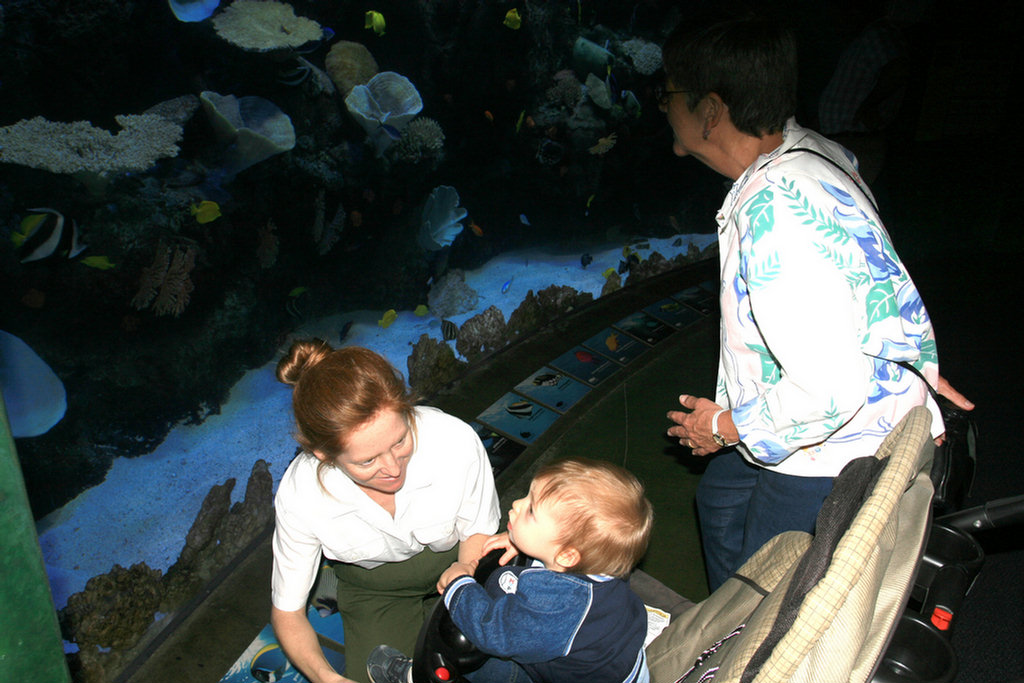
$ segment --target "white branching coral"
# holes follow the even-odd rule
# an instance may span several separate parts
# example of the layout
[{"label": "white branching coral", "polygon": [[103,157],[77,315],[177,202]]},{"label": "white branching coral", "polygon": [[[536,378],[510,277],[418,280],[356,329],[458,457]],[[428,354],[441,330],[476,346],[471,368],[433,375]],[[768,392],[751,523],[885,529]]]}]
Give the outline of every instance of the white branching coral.
[{"label": "white branching coral", "polygon": [[56,122],[40,117],[23,120],[0,129],[0,162],[11,163],[62,174],[85,172],[99,173],[148,170],[161,158],[177,156],[179,150],[178,143],[182,137],[182,126],[157,114],[118,115],[114,119],[122,129],[116,135],[87,121]]},{"label": "white branching coral", "polygon": [[637,38],[621,42],[621,49],[631,60],[636,71],[643,75],[652,75],[662,66],[662,53],[660,45]]}]

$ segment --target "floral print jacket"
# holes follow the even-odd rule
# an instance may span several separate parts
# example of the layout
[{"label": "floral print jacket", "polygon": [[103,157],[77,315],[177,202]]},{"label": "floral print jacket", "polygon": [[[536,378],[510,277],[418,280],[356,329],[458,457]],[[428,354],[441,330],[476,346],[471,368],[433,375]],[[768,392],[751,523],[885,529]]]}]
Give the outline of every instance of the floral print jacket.
[{"label": "floral print jacket", "polygon": [[740,451],[752,462],[798,476],[835,476],[849,460],[874,453],[888,432],[915,405],[928,404],[933,414],[933,434],[944,431],[938,410],[920,377],[896,362],[909,361],[935,386],[938,378],[936,346],[929,316],[875,209],[872,195],[856,171],[856,162],[845,149],[790,119],[785,126],[782,146],[761,156],[733,185],[718,215],[721,273],[721,345],[717,403],[730,408],[741,437]]}]

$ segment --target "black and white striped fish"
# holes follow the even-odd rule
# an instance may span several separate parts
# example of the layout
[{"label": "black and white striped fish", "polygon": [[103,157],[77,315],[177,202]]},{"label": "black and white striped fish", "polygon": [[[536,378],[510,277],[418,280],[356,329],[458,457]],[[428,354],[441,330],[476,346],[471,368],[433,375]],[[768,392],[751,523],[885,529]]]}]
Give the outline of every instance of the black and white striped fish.
[{"label": "black and white striped fish", "polygon": [[55,255],[74,258],[85,249],[86,245],[79,243],[77,225],[74,220],[68,221],[61,212],[50,208],[31,208],[32,214],[23,219],[20,228],[14,236],[19,248],[20,262],[25,263],[42,259]]},{"label": "black and white striped fish", "polygon": [[459,329],[456,324],[448,320],[441,320],[441,326],[442,336],[445,341],[453,340],[458,338]]}]

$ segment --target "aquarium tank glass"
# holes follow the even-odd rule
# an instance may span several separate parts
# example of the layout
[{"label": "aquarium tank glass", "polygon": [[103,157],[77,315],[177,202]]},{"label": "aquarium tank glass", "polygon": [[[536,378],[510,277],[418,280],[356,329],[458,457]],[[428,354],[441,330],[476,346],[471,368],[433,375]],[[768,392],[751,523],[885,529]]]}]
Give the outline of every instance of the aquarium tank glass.
[{"label": "aquarium tank glass", "polygon": [[[392,0],[376,3],[315,0],[150,0],[146,2],[33,0],[0,4],[0,217],[3,296],[0,307],[4,397],[55,604],[62,613],[66,651],[91,657],[132,647],[149,625],[182,605],[271,522],[273,486],[295,454],[289,388],[274,379],[274,364],[293,339],[313,337],[369,347],[385,355],[428,400],[431,393],[532,330],[506,324],[524,300],[554,286],[575,305],[607,295],[632,282],[714,256],[714,213],[727,189],[719,175],[672,154],[672,135],[653,93],[663,83],[660,43],[690,10],[689,2]],[[135,632],[98,635],[80,610],[64,614],[94,577],[98,587],[134,586]]]}]

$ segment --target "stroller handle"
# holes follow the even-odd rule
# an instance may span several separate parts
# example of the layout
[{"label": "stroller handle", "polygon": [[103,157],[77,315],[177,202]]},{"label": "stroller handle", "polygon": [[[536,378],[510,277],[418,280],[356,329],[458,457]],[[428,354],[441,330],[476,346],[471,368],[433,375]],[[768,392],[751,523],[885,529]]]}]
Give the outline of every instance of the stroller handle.
[{"label": "stroller handle", "polygon": [[936,521],[968,533],[1003,527],[1024,522],[1024,494],[1010,497],[988,502],[982,505],[962,510],[939,517]]}]

